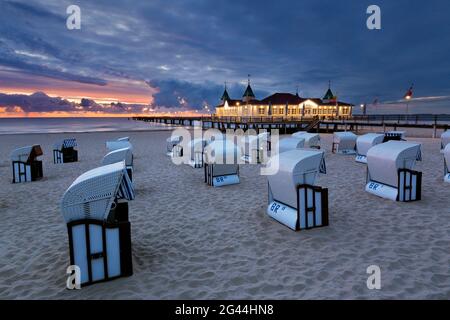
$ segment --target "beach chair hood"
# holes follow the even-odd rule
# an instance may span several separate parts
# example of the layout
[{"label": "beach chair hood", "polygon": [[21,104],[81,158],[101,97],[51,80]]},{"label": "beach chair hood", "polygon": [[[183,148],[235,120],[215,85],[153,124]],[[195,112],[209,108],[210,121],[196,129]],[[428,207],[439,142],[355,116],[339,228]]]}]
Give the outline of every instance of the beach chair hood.
[{"label": "beach chair hood", "polygon": [[62,149],[67,148],[73,148],[77,146],[77,144],[76,139],[72,138],[68,139],[60,140],[53,145],[53,149],[56,150],[62,151]]},{"label": "beach chair hood", "polygon": [[129,141],[129,139],[128,137],[124,137],[117,140],[112,141],[108,141],[106,142],[106,146],[108,150],[113,151],[119,149],[128,148],[132,150],[133,149],[132,145]]},{"label": "beach chair hood", "polygon": [[279,142],[279,153],[285,152],[286,151],[298,149],[303,148],[305,143],[305,139],[301,138],[289,137],[287,138],[281,139]]},{"label": "beach chair hood", "polygon": [[305,140],[305,146],[309,147],[318,146],[320,142],[320,135],[316,133],[309,133],[305,131],[301,131],[292,134],[292,137],[296,138],[300,138]]},{"label": "beach chair hood", "polygon": [[356,147],[356,143],[357,137],[354,133],[350,132],[335,132],[333,135],[333,149],[336,144],[338,147],[336,151],[340,153],[348,154],[350,153],[354,153]]},{"label": "beach chair hood", "polygon": [[383,142],[385,135],[383,134],[371,133],[367,133],[367,134],[359,136],[356,141],[356,143],[357,151],[358,155],[362,155],[366,156],[369,149],[374,146]]},{"label": "beach chair hood", "polygon": [[166,141],[168,144],[175,145],[180,143],[182,139],[182,137],[180,136],[172,136],[168,138],[167,137]]},{"label": "beach chair hood", "polygon": [[417,143],[401,141],[388,141],[388,142],[376,145],[368,150],[367,157],[368,171],[371,180],[394,187],[398,187],[398,169],[413,169],[416,161],[421,161],[422,157],[421,152],[421,144]]},{"label": "beach chair hood", "polygon": [[168,154],[172,156],[173,155],[172,151],[173,152],[174,147],[181,144],[183,138],[179,135],[172,135],[166,139],[166,150]]},{"label": "beach chair hood", "polygon": [[92,219],[102,221],[106,220],[116,199],[134,200],[134,192],[132,184],[128,176],[124,162],[119,162],[91,170],[78,177],[66,191],[63,196],[61,205],[63,217],[67,223],[71,221],[86,219]]},{"label": "beach chair hood", "polygon": [[128,166],[133,166],[133,156],[132,152],[130,148],[124,148],[116,150],[110,152],[104,156],[102,163],[102,165],[107,165],[112,164],[118,162],[125,161],[125,165]]},{"label": "beach chair hood", "polygon": [[295,150],[287,151],[271,157],[268,166],[272,166],[272,161],[278,161],[279,165],[279,169],[276,174],[268,176],[269,185],[274,199],[291,207],[296,208],[297,206],[297,194],[296,187],[300,184],[305,184],[314,185],[316,178],[319,173],[326,173],[325,160],[323,151],[319,151],[303,149],[301,150]]},{"label": "beach chair hood", "polygon": [[204,159],[205,163],[212,164],[237,164],[241,156],[241,152],[234,142],[229,140],[217,140],[207,145],[204,150]]},{"label": "beach chair hood", "polygon": [[356,141],[357,137],[354,133],[350,132],[335,132],[333,135],[333,142],[340,143],[340,144],[345,143],[353,143],[353,145]]},{"label": "beach chair hood", "polygon": [[16,161],[28,163],[35,160],[39,156],[43,155],[42,149],[41,149],[40,145],[31,145],[33,146],[28,146],[19,148],[13,151],[10,156],[12,161]]}]

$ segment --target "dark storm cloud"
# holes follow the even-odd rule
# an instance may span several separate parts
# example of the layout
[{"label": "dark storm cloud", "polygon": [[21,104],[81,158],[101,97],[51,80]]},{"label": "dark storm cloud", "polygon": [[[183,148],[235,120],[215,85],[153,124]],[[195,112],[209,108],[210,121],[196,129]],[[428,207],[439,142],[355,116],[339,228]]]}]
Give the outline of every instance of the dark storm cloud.
[{"label": "dark storm cloud", "polygon": [[146,81],[160,90],[154,97],[156,106],[177,107],[183,104],[192,108],[201,108],[203,104],[216,105],[222,92],[224,80],[240,90],[250,72],[254,90],[264,94],[279,91],[294,92],[297,84],[303,96],[321,97],[330,81],[340,100],[346,100],[357,104],[377,98],[382,101],[399,99],[414,81],[416,96],[444,96],[450,94],[450,26],[447,15],[450,10],[450,2],[444,1],[376,0],[382,11],[382,31],[369,31],[366,27],[366,9],[373,1],[359,0],[330,1],[326,0],[237,1],[223,0],[184,0],[120,1],[116,0],[76,1],[82,11],[82,30],[68,31],[65,27],[66,9],[73,1],[40,0],[28,1],[3,1],[0,13],[0,65],[43,76],[102,85],[112,78],[132,79]]},{"label": "dark storm cloud", "polygon": [[40,65],[25,62],[19,59],[14,58],[10,58],[3,56],[5,57],[0,57],[0,65],[22,71],[26,73],[31,74],[38,76],[43,75],[55,79],[63,80],[72,81],[89,84],[102,85],[106,85],[107,83],[105,80],[93,77],[74,74],[57,70]]},{"label": "dark storm cloud", "polygon": [[[224,85],[218,85],[211,82],[207,82],[200,84],[195,84],[190,82],[171,79],[169,80],[151,80],[147,82],[149,86],[158,90],[158,93],[154,94],[153,106],[174,107],[196,108],[204,106],[213,106],[217,105],[224,90]],[[245,91],[245,86],[237,84],[233,84],[227,88],[227,89],[232,99],[241,99],[244,91]],[[267,95],[267,92],[259,90],[255,90],[255,95],[260,98],[262,98]]]},{"label": "dark storm cloud", "polygon": [[80,112],[85,111],[107,113],[125,113],[129,112],[134,113],[139,113],[144,112],[148,106],[144,105],[116,103],[106,104],[98,104],[93,99],[82,98],[79,104],[63,99],[60,97],[51,97],[42,92],[37,92],[30,95],[20,94],[6,94],[0,93],[0,107],[5,108],[5,112],[15,112],[17,107],[22,111],[26,113],[33,112]]},{"label": "dark storm cloud", "polygon": [[41,92],[37,92],[31,95],[17,94],[13,94],[9,95],[0,93],[0,107],[6,107],[7,111],[12,111],[14,107],[19,107],[25,112],[42,112],[65,111],[75,111],[75,104],[63,99],[56,97],[50,97]]}]

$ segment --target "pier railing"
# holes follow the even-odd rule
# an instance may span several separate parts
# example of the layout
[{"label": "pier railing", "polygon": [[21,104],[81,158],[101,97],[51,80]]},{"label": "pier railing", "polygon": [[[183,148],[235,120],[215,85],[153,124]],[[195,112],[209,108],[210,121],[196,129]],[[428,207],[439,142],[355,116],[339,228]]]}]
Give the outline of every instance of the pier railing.
[{"label": "pier railing", "polygon": [[214,121],[234,123],[272,123],[295,122],[309,122],[315,120],[319,120],[322,122],[334,122],[338,121],[349,122],[395,122],[399,123],[408,122],[412,124],[429,123],[443,123],[448,122],[450,125],[450,114],[412,114],[408,115],[402,114],[396,114],[380,115],[377,114],[373,115],[364,115],[342,116],[333,117],[317,116],[310,117],[286,116],[218,116],[214,115],[210,116],[196,116],[192,117],[172,116],[148,116],[134,117],[135,120],[152,121],[157,120],[163,122],[168,121],[173,122],[173,120],[204,121]]},{"label": "pier railing", "polygon": [[413,114],[409,115],[401,114],[390,114],[388,115],[361,115],[330,117],[318,116],[311,117],[281,116],[219,116],[214,115],[208,116],[182,117],[183,116],[159,116],[137,117],[132,119],[171,125],[180,125],[191,126],[200,125],[203,129],[212,128],[216,128],[220,130],[233,129],[240,128],[245,130],[250,129],[278,129],[285,133],[294,132],[299,130],[332,132],[343,130],[353,130],[358,131],[359,128],[366,127],[383,127],[383,131],[391,127],[395,130],[400,127],[433,128],[435,137],[438,129],[448,130],[450,127],[450,114],[441,114],[437,115],[429,114]]}]

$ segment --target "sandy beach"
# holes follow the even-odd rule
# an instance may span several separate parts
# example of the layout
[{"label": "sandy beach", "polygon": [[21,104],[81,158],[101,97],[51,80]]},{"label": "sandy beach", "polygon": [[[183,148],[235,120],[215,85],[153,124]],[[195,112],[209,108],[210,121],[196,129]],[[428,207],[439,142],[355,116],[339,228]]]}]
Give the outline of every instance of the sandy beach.
[{"label": "sandy beach", "polygon": [[[402,203],[382,199],[364,192],[366,166],[355,162],[354,157],[331,154],[332,135],[323,133],[321,145],[326,152],[327,175],[320,175],[318,184],[329,188],[330,227],[294,232],[273,220],[266,214],[267,198],[267,178],[259,175],[259,166],[245,165],[241,167],[241,184],[214,189],[203,182],[203,170],[174,165],[165,153],[166,139],[171,132],[107,132],[101,133],[0,135],[0,208],[2,219],[0,226],[0,299],[383,299],[450,299],[450,187],[443,182],[443,158],[439,152],[440,140],[420,137],[407,139],[422,143],[423,160],[417,167],[423,174],[422,201]],[[69,185],[82,173],[98,166],[106,152],[105,141],[126,135],[130,136],[135,156],[134,179],[137,200],[130,202],[134,276],[70,291],[65,288],[69,259],[67,231],[59,206],[62,195]],[[15,148],[34,143],[40,144],[44,152],[44,179],[33,183],[13,184],[9,154]],[[76,137],[81,162],[61,165],[53,165],[51,147],[55,141],[65,137]],[[381,290],[368,290],[366,269],[370,264],[381,267]]]}]

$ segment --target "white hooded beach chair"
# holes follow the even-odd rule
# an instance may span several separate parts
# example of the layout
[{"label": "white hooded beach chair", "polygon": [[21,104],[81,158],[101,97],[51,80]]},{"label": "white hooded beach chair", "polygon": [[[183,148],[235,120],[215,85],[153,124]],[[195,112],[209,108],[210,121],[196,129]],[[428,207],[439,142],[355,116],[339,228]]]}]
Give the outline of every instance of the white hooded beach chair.
[{"label": "white hooded beach chair", "polygon": [[128,201],[133,200],[134,196],[133,186],[128,176],[124,162],[118,162],[113,164],[104,166],[88,171],[76,179],[63,195],[61,206],[62,214],[67,224],[70,254],[70,264],[79,266],[81,273],[81,286],[125,276],[132,276],[131,241],[131,229],[128,217]]},{"label": "white hooded beach chair", "polygon": [[66,139],[56,142],[53,147],[53,159],[55,164],[61,164],[65,163],[78,162],[78,152],[75,148],[77,145],[76,139],[70,138],[71,139]]},{"label": "white hooded beach chair", "polygon": [[182,157],[185,162],[194,168],[203,168],[203,156],[204,148],[209,144],[215,141],[221,141],[224,139],[224,135],[220,132],[213,135],[209,138],[205,136],[199,138],[195,138],[191,140],[185,142],[180,138],[179,144],[174,145],[172,151],[172,157],[177,158]]},{"label": "white hooded beach chair", "polygon": [[441,153],[444,153],[444,150],[446,146],[450,143],[450,130],[447,130],[441,134]]},{"label": "white hooded beach chair", "polygon": [[129,148],[132,150],[133,150],[132,144],[130,143],[129,138],[130,137],[123,137],[116,140],[106,142],[106,146],[109,151],[113,151],[118,149]]},{"label": "white hooded beach chair", "polygon": [[367,163],[367,153],[370,148],[374,146],[384,142],[385,136],[384,134],[372,133],[368,133],[357,137],[356,144],[356,150],[357,154],[355,160],[357,162],[363,163]]},{"label": "white hooded beach chair", "polygon": [[257,141],[260,141],[260,145],[264,146],[265,143],[267,151],[271,151],[271,136],[270,132],[266,131],[263,132],[262,132],[257,135],[259,140]]},{"label": "white hooded beach chair", "polygon": [[405,141],[406,139],[406,131],[388,131],[384,133],[385,137],[384,142],[391,141]]},{"label": "white hooded beach chair", "polygon": [[256,135],[245,135],[241,137],[241,145],[240,143],[241,151],[241,155],[242,153],[241,159],[246,162],[250,163],[260,158],[259,157],[258,139]]},{"label": "white hooded beach chair", "polygon": [[445,147],[443,152],[444,156],[444,182],[449,183],[450,183],[450,143],[448,143]]},{"label": "white hooded beach chair", "polygon": [[328,226],[328,189],[320,187],[315,185],[315,180],[319,173],[326,173],[325,160],[323,151],[302,149],[288,151],[281,153],[270,158],[269,163],[270,167],[273,161],[279,161],[279,169],[276,174],[268,176],[269,200],[269,204],[267,210],[268,215],[295,231],[325,226]]},{"label": "white hooded beach chair", "polygon": [[190,157],[188,161],[188,164],[194,168],[202,168],[203,166],[203,153],[204,149],[207,144],[207,143],[204,139],[200,138],[198,139],[194,139],[190,141],[189,140]]},{"label": "white hooded beach chair", "polygon": [[16,149],[10,155],[12,163],[13,177],[13,183],[28,182],[35,181],[41,179],[43,175],[42,161],[38,160],[38,157],[43,155],[40,145],[33,145]]},{"label": "white hooded beach chair", "polygon": [[421,196],[422,173],[413,170],[416,161],[421,161],[421,144],[402,141],[390,141],[375,146],[370,149],[367,154],[367,182],[365,190],[370,193],[390,200],[406,202],[420,200]]},{"label": "white hooded beach chair", "polygon": [[105,155],[102,161],[102,165],[107,165],[119,162],[125,161],[125,163],[129,178],[132,180],[133,172],[133,156],[132,152],[130,148],[122,148],[124,149],[119,149],[112,151]]},{"label": "white hooded beach chair", "polygon": [[263,133],[257,135],[246,135],[241,138],[241,155],[242,153],[241,159],[246,162],[251,163],[263,163],[269,149],[268,144],[268,140],[269,136]]},{"label": "white hooded beach chair", "polygon": [[305,141],[306,140],[302,138],[288,137],[279,140],[278,152],[275,151],[277,150],[272,150],[272,154],[281,153],[287,151],[304,148]]},{"label": "white hooded beach chair", "polygon": [[[166,139],[167,150],[166,148],[166,154],[169,156],[173,156],[174,154],[174,148],[181,143],[182,139],[182,137],[180,136],[172,136]],[[182,148],[179,152],[178,150],[178,154],[177,156],[182,156]],[[181,151],[181,155],[180,154]]]},{"label": "white hooded beach chair", "polygon": [[332,153],[349,154],[356,154],[356,143],[357,137],[354,133],[350,132],[335,132],[333,136],[332,151]]},{"label": "white hooded beach chair", "polygon": [[294,134],[293,132],[292,137],[303,139],[305,140],[304,147],[307,148],[311,148],[320,149],[320,135],[316,133],[309,133],[305,131],[300,131],[295,133]]},{"label": "white hooded beach chair", "polygon": [[219,131],[220,132],[214,132],[214,134],[208,138],[205,135],[204,138],[207,144],[209,144],[215,141],[221,141],[226,139],[226,135]]},{"label": "white hooded beach chair", "polygon": [[217,187],[234,184],[238,184],[240,182],[239,175],[239,161],[241,158],[241,153],[238,147],[234,143],[233,141],[225,140],[218,140],[213,142],[212,142],[205,147],[204,154],[204,171],[205,183],[212,186]]}]

